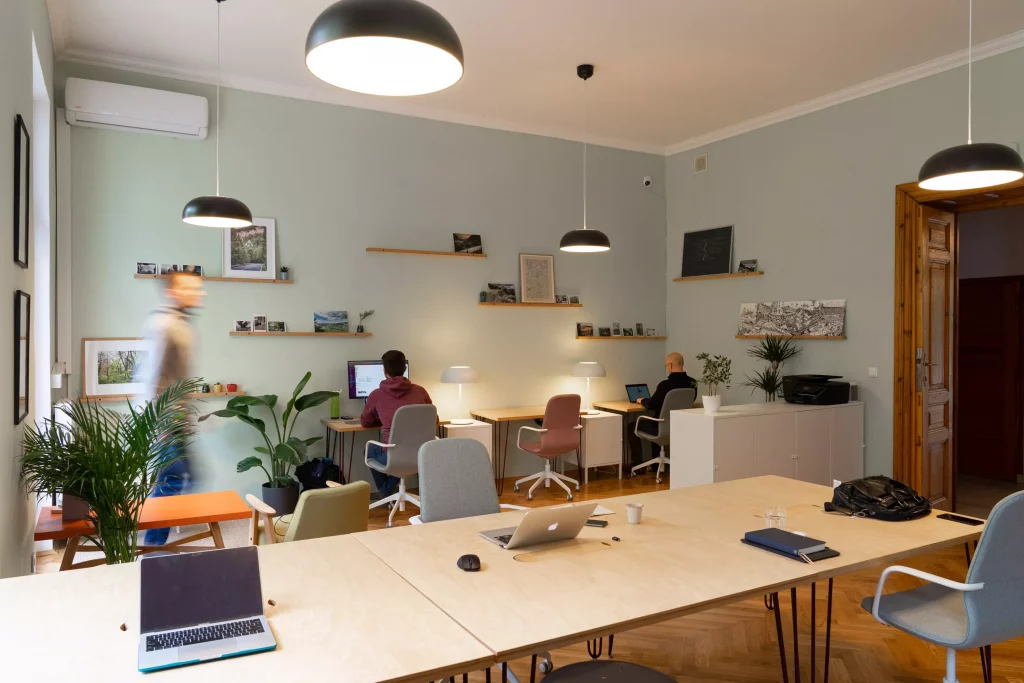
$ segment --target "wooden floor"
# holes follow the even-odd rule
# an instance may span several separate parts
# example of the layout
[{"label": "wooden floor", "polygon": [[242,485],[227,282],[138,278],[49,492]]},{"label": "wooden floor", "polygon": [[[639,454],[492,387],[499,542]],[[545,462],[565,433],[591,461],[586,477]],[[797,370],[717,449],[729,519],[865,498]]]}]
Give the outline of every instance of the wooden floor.
[{"label": "wooden floor", "polygon": [[[760,598],[617,635],[614,645],[614,659],[653,667],[684,683],[777,683],[782,680],[773,617]],[[944,651],[875,622],[859,605],[863,597],[873,594],[881,568],[837,578],[834,591],[830,680],[839,683],[940,683],[944,673]],[[576,501],[668,489],[668,477],[658,486],[652,474],[621,482],[611,474],[592,475],[587,490],[576,494]],[[993,646],[994,680],[998,683],[1024,683],[1024,638]],[[957,580],[964,580],[967,571],[963,547],[933,553],[908,561],[907,565]],[[810,681],[810,588],[798,590],[801,631],[800,647],[803,681]],[[527,501],[525,493],[514,493],[509,479],[500,500],[504,503],[539,506],[563,503],[566,497],[555,487],[539,490],[533,501]],[[977,651],[958,657],[958,676],[961,683],[979,683],[983,680]],[[825,614],[825,586],[819,586],[817,612],[818,635],[817,678],[820,682],[823,670]],[[551,652],[556,667],[590,659],[584,644]],[[783,602],[786,649],[792,667],[792,631],[788,594]],[[529,680],[530,659],[512,661],[511,668],[523,683]],[[369,524],[373,529],[386,527],[387,511],[372,510]],[[658,576],[653,573],[628,578],[658,591]],[[895,576],[890,589],[905,589],[917,585],[915,579]],[[416,508],[407,505],[407,511],[396,513],[396,524],[405,524]],[[60,553],[48,553],[40,562],[60,562]],[[470,673],[470,681],[484,682],[483,672]],[[500,675],[495,667],[492,681],[499,683]],[[607,656],[607,639],[603,657]]]}]

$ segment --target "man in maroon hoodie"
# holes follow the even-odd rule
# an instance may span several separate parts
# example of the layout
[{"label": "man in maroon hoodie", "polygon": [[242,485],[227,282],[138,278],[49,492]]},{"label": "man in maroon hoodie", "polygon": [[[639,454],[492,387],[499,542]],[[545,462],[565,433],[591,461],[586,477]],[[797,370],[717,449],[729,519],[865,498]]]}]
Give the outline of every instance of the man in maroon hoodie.
[{"label": "man in maroon hoodie", "polygon": [[[391,349],[382,356],[382,361],[385,378],[378,388],[370,393],[360,419],[361,425],[368,428],[381,427],[382,442],[388,443],[394,414],[402,406],[414,404],[432,404],[431,398],[424,388],[409,381],[404,375],[406,368],[406,358],[403,352]],[[371,470],[373,478],[382,498],[391,495],[395,490],[399,482],[398,478]],[[387,458],[385,450],[373,444],[369,444],[368,457],[384,464]]]}]

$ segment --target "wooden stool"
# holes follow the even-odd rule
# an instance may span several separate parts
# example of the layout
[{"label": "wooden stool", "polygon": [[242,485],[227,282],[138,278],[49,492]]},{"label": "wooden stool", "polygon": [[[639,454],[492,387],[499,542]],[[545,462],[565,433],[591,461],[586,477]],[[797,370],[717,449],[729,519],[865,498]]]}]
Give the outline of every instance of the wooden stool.
[{"label": "wooden stool", "polygon": [[544,678],[544,683],[587,683],[600,681],[604,683],[673,683],[674,679],[662,673],[652,669],[631,663],[601,660],[594,660],[569,665],[558,669]]}]

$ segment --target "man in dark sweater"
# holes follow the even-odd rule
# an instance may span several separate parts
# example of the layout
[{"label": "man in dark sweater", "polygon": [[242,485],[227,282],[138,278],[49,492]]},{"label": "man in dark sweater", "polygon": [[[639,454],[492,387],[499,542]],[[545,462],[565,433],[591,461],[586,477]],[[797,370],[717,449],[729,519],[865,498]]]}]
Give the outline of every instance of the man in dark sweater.
[{"label": "man in dark sweater", "polygon": [[[667,394],[674,389],[697,388],[697,382],[685,372],[683,355],[673,352],[666,357],[665,366],[668,377],[659,383],[654,394],[649,398],[645,399],[641,398],[636,401],[652,412],[654,417],[658,418]],[[633,463],[637,464],[643,461],[640,440],[634,434],[630,432],[630,444]],[[639,430],[653,434],[658,433],[659,423],[643,419],[639,424]],[[660,452],[660,446],[652,444],[652,457],[657,457]]]}]

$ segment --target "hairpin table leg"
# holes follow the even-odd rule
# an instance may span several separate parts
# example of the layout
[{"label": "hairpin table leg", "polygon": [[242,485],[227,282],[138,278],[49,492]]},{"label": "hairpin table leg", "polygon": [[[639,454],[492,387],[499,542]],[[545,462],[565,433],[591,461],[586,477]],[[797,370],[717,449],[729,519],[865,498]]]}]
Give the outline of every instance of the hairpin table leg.
[{"label": "hairpin table leg", "polygon": [[788,683],[788,670],[787,666],[782,625],[781,620],[780,608],[777,593],[771,594],[771,601],[775,619],[783,679],[783,683]]}]

